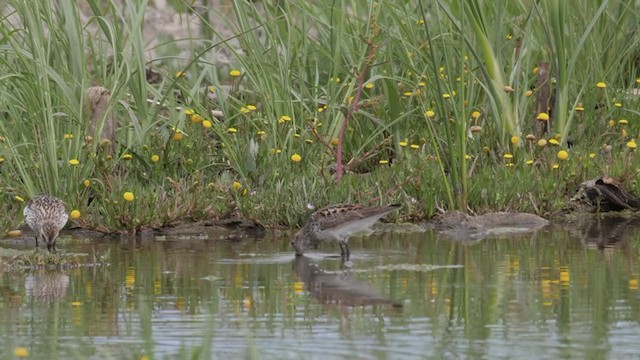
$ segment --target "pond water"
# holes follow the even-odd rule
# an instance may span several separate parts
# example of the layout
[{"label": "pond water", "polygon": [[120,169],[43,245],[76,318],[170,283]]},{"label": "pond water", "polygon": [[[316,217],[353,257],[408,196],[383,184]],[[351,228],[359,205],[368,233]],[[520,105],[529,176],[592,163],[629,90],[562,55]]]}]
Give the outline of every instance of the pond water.
[{"label": "pond water", "polygon": [[[15,348],[25,347],[31,358],[97,359],[194,358],[316,359],[533,358],[627,358],[640,354],[639,250],[638,220],[610,218],[576,224],[552,225],[533,234],[486,239],[473,244],[449,240],[431,231],[420,233],[388,233],[350,239],[352,262],[344,264],[336,256],[340,250],[336,244],[325,244],[301,258],[295,258],[287,235],[219,239],[218,234],[204,231],[196,236],[167,236],[134,241],[61,239],[60,251],[110,253],[110,266],[57,270],[17,270],[0,274],[0,359],[14,358]],[[27,248],[33,246],[4,242],[3,247]]]}]

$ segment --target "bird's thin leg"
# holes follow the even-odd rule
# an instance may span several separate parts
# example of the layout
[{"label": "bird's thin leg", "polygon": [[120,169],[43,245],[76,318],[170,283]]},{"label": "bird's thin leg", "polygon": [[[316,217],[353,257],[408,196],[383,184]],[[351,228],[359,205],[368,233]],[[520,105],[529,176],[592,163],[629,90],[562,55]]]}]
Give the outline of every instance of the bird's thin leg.
[{"label": "bird's thin leg", "polygon": [[50,243],[47,243],[47,249],[50,253],[51,251],[51,249],[52,247]]},{"label": "bird's thin leg", "polygon": [[350,256],[350,251],[348,243],[345,242],[344,244],[346,249],[346,259],[349,260]]},{"label": "bird's thin leg", "polygon": [[54,253],[57,253],[56,243],[55,242],[52,244],[52,248]]},{"label": "bird's thin leg", "polygon": [[36,234],[35,241],[36,245],[36,249],[38,249],[38,237]]},{"label": "bird's thin leg", "polygon": [[345,252],[345,248],[344,250],[343,243],[341,242],[339,242],[339,245],[341,250],[341,254],[344,258]]}]

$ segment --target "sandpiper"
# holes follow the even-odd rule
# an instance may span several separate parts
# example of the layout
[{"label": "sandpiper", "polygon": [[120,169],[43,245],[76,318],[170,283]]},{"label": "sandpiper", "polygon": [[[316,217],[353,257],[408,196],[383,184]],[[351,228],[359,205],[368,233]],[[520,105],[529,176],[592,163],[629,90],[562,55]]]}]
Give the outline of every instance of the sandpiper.
[{"label": "sandpiper", "polygon": [[36,237],[36,248],[38,248],[38,239],[41,238],[46,244],[49,251],[57,251],[55,246],[60,230],[66,225],[69,216],[65,208],[63,201],[55,197],[42,194],[44,195],[38,195],[29,200],[23,212],[26,222],[35,233]]},{"label": "sandpiper", "polygon": [[366,207],[361,205],[347,204],[341,204],[326,207],[315,212],[311,215],[309,220],[296,234],[293,241],[291,243],[295,249],[296,256],[300,256],[304,254],[305,249],[312,246],[316,248],[321,241],[337,241],[341,249],[341,255],[348,259],[350,255],[349,247],[347,242],[350,236],[359,233],[367,233],[371,232],[370,228],[376,221],[390,212],[397,209],[401,206],[396,204],[391,205]]}]

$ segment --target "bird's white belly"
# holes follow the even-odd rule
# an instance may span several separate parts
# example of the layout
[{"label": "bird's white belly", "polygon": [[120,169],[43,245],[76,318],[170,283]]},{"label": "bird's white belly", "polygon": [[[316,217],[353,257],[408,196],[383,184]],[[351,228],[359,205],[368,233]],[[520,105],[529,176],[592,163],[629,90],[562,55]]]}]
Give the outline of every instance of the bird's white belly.
[{"label": "bird's white belly", "polygon": [[378,216],[373,218],[363,219],[356,221],[349,222],[339,226],[325,229],[317,234],[317,239],[324,241],[338,241],[342,240],[346,241],[350,236],[358,234],[368,234],[373,231],[369,228],[378,220]]}]

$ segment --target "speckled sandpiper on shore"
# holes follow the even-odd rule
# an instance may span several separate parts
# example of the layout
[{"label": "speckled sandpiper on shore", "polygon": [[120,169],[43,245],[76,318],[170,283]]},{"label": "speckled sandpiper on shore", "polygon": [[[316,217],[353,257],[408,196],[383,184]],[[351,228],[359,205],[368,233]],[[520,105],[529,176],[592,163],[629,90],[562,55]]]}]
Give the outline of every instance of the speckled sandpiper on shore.
[{"label": "speckled sandpiper on shore", "polygon": [[396,204],[391,205],[366,207],[361,205],[349,204],[340,204],[326,207],[313,213],[308,221],[296,234],[293,241],[291,243],[295,249],[296,255],[301,256],[307,248],[313,247],[316,248],[321,241],[336,241],[340,246],[342,256],[348,259],[350,255],[349,247],[347,242],[350,236],[361,233],[367,233],[371,232],[371,226],[382,217],[391,212],[398,209],[401,206]]},{"label": "speckled sandpiper on shore", "polygon": [[23,213],[27,224],[35,232],[36,240],[36,248],[38,248],[38,239],[42,240],[46,244],[49,251],[56,252],[56,241],[59,235],[59,231],[66,225],[69,216],[67,212],[63,201],[55,197],[48,195],[37,195],[28,201]]}]

